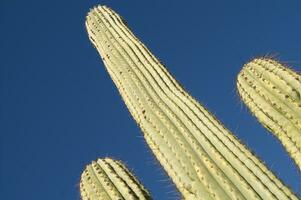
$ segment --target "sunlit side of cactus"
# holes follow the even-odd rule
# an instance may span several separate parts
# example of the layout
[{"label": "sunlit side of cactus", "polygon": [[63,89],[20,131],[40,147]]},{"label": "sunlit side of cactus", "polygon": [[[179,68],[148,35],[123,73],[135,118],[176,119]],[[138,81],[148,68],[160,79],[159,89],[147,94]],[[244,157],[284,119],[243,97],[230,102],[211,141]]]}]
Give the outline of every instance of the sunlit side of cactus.
[{"label": "sunlit side of cactus", "polygon": [[260,58],[253,60],[244,66],[238,76],[237,86],[239,93],[243,100],[250,110],[266,128],[270,130],[282,143],[291,157],[295,160],[295,162],[301,170],[301,101],[300,97],[301,89],[301,76],[295,72],[276,61],[265,58]]},{"label": "sunlit side of cactus", "polygon": [[150,194],[139,182],[131,172],[127,169],[125,165],[119,161],[108,158],[100,159],[94,161],[88,165],[82,174],[80,182],[80,188],[82,200],[139,200],[151,200]]},{"label": "sunlit side of cactus", "polygon": [[285,186],[231,133],[208,111],[185,91],[163,66],[133,34],[127,27],[121,17],[110,9],[104,6],[98,6],[90,11],[87,17],[86,26],[90,39],[99,52],[107,70],[118,89],[130,112],[142,130],[146,141],[156,157],[169,175],[185,199],[194,200],[208,200],[277,199],[282,200],[298,198]]}]

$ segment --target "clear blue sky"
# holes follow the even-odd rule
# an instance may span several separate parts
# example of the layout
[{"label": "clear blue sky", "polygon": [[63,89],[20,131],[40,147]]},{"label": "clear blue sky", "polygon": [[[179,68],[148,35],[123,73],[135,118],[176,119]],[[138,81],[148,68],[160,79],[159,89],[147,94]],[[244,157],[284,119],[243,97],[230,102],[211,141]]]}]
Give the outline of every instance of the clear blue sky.
[{"label": "clear blue sky", "polygon": [[296,192],[301,194],[301,176],[279,143],[255,120],[241,103],[236,92],[235,79],[242,65],[250,59],[260,55],[276,55],[281,60],[287,62],[297,70],[301,71],[301,0],[286,1],[274,0],[267,1],[257,0],[248,1],[234,0],[225,1],[209,0],[180,1],[144,0],[113,1],[61,0],[43,1],[39,0],[0,0],[0,74],[1,78],[0,93],[1,112],[0,131],[1,136],[0,155],[0,189],[1,199],[52,200],[56,199],[69,200],[80,199],[78,185],[80,175],[85,165],[98,157],[109,156],[125,161],[128,165],[151,191],[155,199],[174,199],[178,196],[174,188],[162,171],[144,142],[140,131],[128,112],[111,80],[106,72],[99,56],[88,39],[84,24],[86,14],[92,5],[103,4],[108,5],[123,16],[136,34],[168,68],[190,93],[208,107],[231,130],[245,143],[287,184]]}]

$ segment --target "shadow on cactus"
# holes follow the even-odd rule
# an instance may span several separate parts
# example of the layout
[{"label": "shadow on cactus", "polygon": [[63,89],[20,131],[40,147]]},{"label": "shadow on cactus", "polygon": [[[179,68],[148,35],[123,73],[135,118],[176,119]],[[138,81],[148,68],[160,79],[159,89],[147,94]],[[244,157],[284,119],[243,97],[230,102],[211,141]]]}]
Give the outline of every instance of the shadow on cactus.
[{"label": "shadow on cactus", "polygon": [[[298,200],[297,196],[287,187],[227,129],[203,106],[187,93],[160,62],[154,56],[134,35],[128,28],[121,17],[109,8],[104,6],[99,6],[92,9],[87,16],[86,25],[90,40],[99,52],[107,70],[118,89],[127,107],[144,134],[144,138],[157,159],[175,184],[184,199],[193,200],[228,200],[259,199]],[[250,109],[268,129],[274,131],[300,168],[300,114],[300,79],[298,75],[275,61],[259,57],[246,65],[238,77],[239,92]],[[151,199],[148,192],[139,183],[135,177],[119,162],[109,159],[103,159],[88,165],[81,178],[81,195],[83,199]]]}]

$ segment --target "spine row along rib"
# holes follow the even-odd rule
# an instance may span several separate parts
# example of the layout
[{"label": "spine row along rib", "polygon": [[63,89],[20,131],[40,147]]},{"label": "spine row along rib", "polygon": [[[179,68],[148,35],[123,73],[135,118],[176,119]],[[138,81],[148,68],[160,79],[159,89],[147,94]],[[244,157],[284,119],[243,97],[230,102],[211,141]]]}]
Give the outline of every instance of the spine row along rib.
[{"label": "spine row along rib", "polygon": [[237,200],[250,199],[277,199],[282,200],[298,198],[286,187],[243,145],[208,111],[187,93],[163,66],[133,34],[127,27],[123,19],[112,10],[104,6],[98,6],[91,10],[87,16],[86,25],[90,40],[99,52],[107,70],[118,89],[130,112],[142,130],[146,140],[156,157],[169,175],[185,199],[226,200],[233,199]]}]

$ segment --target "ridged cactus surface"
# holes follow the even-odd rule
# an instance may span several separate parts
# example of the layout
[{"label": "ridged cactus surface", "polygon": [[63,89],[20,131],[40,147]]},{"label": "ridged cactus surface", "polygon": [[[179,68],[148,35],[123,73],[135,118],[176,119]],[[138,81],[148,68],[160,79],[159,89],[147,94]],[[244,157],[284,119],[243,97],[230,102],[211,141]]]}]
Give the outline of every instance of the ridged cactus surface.
[{"label": "ridged cactus surface", "polygon": [[154,154],[183,195],[184,199],[195,200],[212,200],[275,199],[284,200],[298,198],[272,174],[259,159],[255,156],[207,110],[184,90],[164,67],[134,35],[128,28],[121,17],[110,9],[104,6],[98,6],[90,11],[86,20],[86,25],[90,40],[99,52],[107,70],[118,89],[124,101],[133,117],[139,125],[147,142]]},{"label": "ridged cactus surface", "polygon": [[82,174],[80,183],[80,187],[82,200],[145,200],[150,200],[151,198],[149,193],[139,182],[130,171],[126,168],[124,164],[119,161],[108,158],[100,159],[94,161],[88,165]]},{"label": "ridged cactus surface", "polygon": [[301,76],[292,70],[273,60],[265,58],[260,58],[253,60],[244,66],[238,76],[238,80],[237,85],[239,93],[243,100],[250,110],[266,128],[270,130],[282,143],[290,155],[295,161],[301,171],[301,101],[300,97],[301,93]]}]

